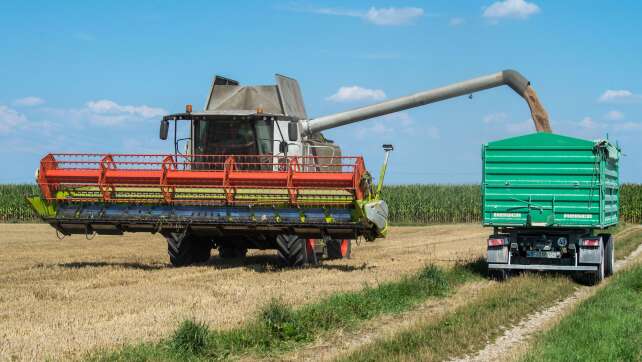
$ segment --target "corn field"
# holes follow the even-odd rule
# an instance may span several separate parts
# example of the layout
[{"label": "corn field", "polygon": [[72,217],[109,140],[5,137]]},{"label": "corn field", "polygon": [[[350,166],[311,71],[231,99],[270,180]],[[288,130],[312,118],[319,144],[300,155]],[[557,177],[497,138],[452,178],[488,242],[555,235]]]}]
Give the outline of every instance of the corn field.
[{"label": "corn field", "polygon": [[36,216],[27,203],[24,197],[39,194],[39,190],[36,185],[25,184],[15,185],[7,184],[5,185],[0,185],[0,222],[32,222],[38,220]]},{"label": "corn field", "polygon": [[481,222],[481,198],[479,185],[392,185],[394,186],[384,186],[383,198],[388,202],[391,223],[398,225],[427,224],[448,223]]},{"label": "corn field", "polygon": [[[481,222],[481,198],[479,185],[393,185],[384,187],[383,197],[388,203],[390,211],[390,220],[393,225],[408,225]],[[25,201],[25,196],[39,194],[38,188],[34,185],[22,185],[0,185],[0,222],[31,222],[39,221]],[[642,184],[623,184],[620,191],[621,205],[620,220],[632,223],[642,223]]]}]

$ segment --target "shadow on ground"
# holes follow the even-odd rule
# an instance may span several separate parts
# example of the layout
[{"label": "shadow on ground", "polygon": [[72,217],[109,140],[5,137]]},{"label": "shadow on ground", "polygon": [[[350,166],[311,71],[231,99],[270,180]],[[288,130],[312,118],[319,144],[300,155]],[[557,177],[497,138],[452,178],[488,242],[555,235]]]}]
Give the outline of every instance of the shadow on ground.
[{"label": "shadow on ground", "polygon": [[243,268],[261,273],[278,272],[289,270],[294,270],[303,268],[310,269],[333,270],[343,272],[351,272],[371,269],[376,267],[364,263],[360,266],[356,266],[343,264],[330,264],[322,262],[317,265],[311,265],[303,267],[287,267],[282,265],[276,255],[257,255],[244,258],[230,259],[223,259],[217,256],[212,256],[208,261],[200,265],[213,266],[220,269],[235,268]]},{"label": "shadow on ground", "polygon": [[107,267],[115,267],[128,269],[149,270],[157,270],[164,269],[168,267],[168,265],[160,264],[149,264],[133,262],[113,262],[91,261],[84,262],[73,262],[57,264],[57,266],[70,269],[92,268]]},{"label": "shadow on ground", "polygon": [[[220,269],[242,268],[260,273],[279,272],[304,268],[309,269],[331,270],[343,272],[352,272],[372,269],[376,267],[365,263],[359,266],[348,265],[344,264],[330,264],[322,262],[317,265],[313,265],[297,268],[291,268],[283,266],[276,256],[268,255],[259,255],[249,256],[245,258],[227,259],[223,259],[214,254],[207,262],[192,265],[198,267],[212,267]],[[53,265],[68,269],[97,268],[111,267],[149,271],[168,269],[172,269],[171,264],[128,262],[98,261],[77,261]]]}]

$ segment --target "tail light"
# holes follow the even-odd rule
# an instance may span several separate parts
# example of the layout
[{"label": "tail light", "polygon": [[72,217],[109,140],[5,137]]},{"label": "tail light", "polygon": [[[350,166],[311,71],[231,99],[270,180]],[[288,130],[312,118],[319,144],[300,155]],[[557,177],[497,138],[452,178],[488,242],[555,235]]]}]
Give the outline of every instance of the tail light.
[{"label": "tail light", "polygon": [[590,238],[588,239],[584,239],[582,240],[582,244],[583,246],[594,247],[598,247],[600,242],[599,238]]},{"label": "tail light", "polygon": [[488,246],[503,246],[505,243],[505,239],[501,238],[489,238],[488,241]]}]

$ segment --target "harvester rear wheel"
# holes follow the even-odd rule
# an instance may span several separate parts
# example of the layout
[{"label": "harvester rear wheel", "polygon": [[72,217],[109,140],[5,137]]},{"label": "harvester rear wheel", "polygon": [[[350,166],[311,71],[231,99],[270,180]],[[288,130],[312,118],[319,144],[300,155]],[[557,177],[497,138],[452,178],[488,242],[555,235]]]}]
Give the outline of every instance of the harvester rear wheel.
[{"label": "harvester rear wheel", "polygon": [[331,239],[326,242],[326,247],[327,257],[330,259],[335,259],[350,258],[351,252],[351,240],[345,239]]},{"label": "harvester rear wheel", "polygon": [[210,259],[211,255],[212,244],[209,240],[195,239],[191,241],[194,243],[194,263],[202,263],[206,262]]},{"label": "harvester rear wheel", "polygon": [[292,267],[303,266],[309,264],[316,264],[317,257],[314,253],[314,247],[309,245],[307,240],[296,235],[290,234],[284,234],[276,236],[276,245],[278,253],[278,256],[282,264]]}]

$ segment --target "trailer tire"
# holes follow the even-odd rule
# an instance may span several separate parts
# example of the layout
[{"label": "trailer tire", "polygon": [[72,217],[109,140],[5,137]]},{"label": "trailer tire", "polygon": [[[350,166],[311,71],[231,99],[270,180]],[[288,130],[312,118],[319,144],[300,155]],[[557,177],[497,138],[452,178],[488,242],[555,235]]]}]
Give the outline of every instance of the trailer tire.
[{"label": "trailer tire", "polygon": [[308,246],[307,240],[296,235],[292,234],[281,234],[276,237],[276,244],[278,257],[282,264],[289,267],[297,267],[309,264],[316,264],[317,259],[313,249]]},{"label": "trailer tire", "polygon": [[234,247],[224,246],[220,246],[218,247],[219,255],[222,259],[232,259],[245,258],[247,253],[247,248]]},{"label": "trailer tire", "polygon": [[604,274],[606,278],[614,274],[614,262],[615,264],[614,255],[614,238],[609,234],[602,234],[602,240],[604,240],[604,246],[605,250],[604,259]]},{"label": "trailer tire", "polygon": [[601,260],[600,264],[598,265],[598,269],[597,271],[588,273],[587,280],[587,284],[592,285],[597,285],[604,279],[605,275],[605,244],[602,249]]},{"label": "trailer tire", "polygon": [[508,277],[509,276],[509,272],[505,269],[491,269],[488,271],[491,279],[496,281],[501,282],[505,281]]},{"label": "trailer tire", "polygon": [[350,258],[351,254],[351,240],[345,239],[331,239],[326,242],[326,251],[328,259],[335,259]]}]

